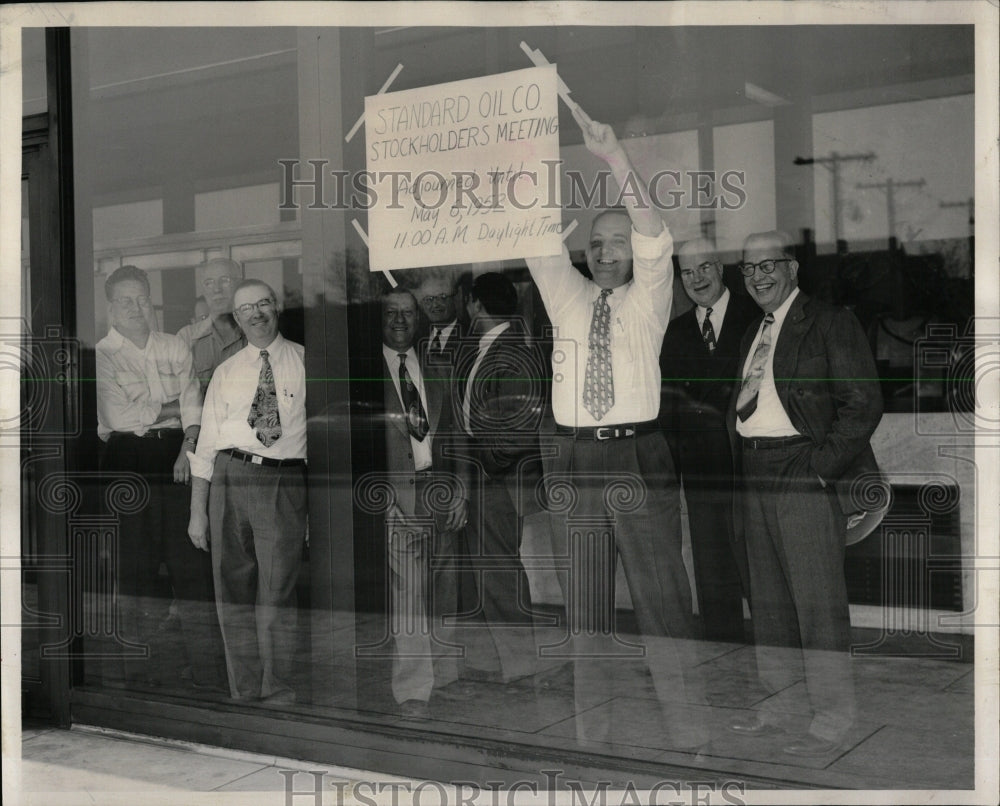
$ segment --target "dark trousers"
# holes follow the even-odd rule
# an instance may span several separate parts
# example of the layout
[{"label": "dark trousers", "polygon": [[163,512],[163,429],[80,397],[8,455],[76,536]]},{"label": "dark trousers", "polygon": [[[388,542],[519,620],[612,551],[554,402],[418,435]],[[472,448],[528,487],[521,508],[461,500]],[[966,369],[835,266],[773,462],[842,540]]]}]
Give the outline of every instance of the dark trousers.
[{"label": "dark trousers", "polygon": [[[127,474],[132,473],[145,478],[149,499],[133,513],[120,515],[116,581],[119,597],[119,611],[122,638],[151,647],[149,659],[134,658],[125,661],[126,678],[138,682],[161,681],[163,660],[155,631],[166,611],[156,603],[159,565],[165,562],[182,629],[186,665],[190,668],[193,681],[204,686],[221,686],[223,682],[223,662],[221,638],[215,613],[211,559],[208,553],[197,550],[187,535],[190,497],[190,487],[173,482],[173,466],[183,443],[183,431],[172,430],[147,437],[113,433],[106,446],[101,465],[107,492],[116,484],[120,492],[134,483]],[[141,501],[140,487],[136,487],[137,501]]]},{"label": "dark trousers", "polygon": [[[531,596],[527,576],[520,558],[522,522],[503,477],[491,478],[480,471],[481,477],[471,492],[469,527],[466,532],[469,549],[468,564],[476,581],[482,616],[481,623],[466,621],[466,634],[483,624],[497,656],[502,679],[505,683],[537,672],[537,650],[534,635]],[[470,665],[482,668],[491,665],[480,657],[478,636],[472,636],[468,641]]]},{"label": "dark trousers", "polygon": [[[609,739],[616,720],[601,704],[621,694],[619,681],[624,665],[638,662],[647,665],[675,747],[690,747],[703,743],[708,736],[698,707],[704,705],[703,684],[696,670],[698,626],[693,614],[690,586],[681,553],[682,542],[677,479],[667,443],[660,432],[648,432],[633,438],[605,441],[579,440],[557,434],[553,439],[556,455],[545,458],[546,485],[552,521],[554,555],[568,557],[571,571],[559,574],[567,607],[570,655],[574,657],[574,670],[578,739]],[[621,558],[639,630],[638,642],[608,631],[608,619],[613,619],[616,558]]]},{"label": "dark trousers", "polygon": [[223,637],[231,693],[234,698],[251,699],[292,691],[291,676],[295,661],[297,616],[296,585],[304,547],[306,516],[306,479],[304,466],[267,467],[232,458],[222,451],[216,457],[209,502],[211,542],[217,609]]},{"label": "dark trousers", "polygon": [[855,719],[855,705],[850,662],[850,620],[844,571],[845,525],[831,484],[824,488],[809,464],[810,444],[743,451],[744,490],[742,500],[751,584],[753,624],[760,680],[772,694],[790,686],[804,675],[813,718],[809,732],[827,740],[840,741]]},{"label": "dark trousers", "polygon": [[676,448],[675,457],[682,481],[687,510],[697,596],[704,636],[708,640],[741,642],[745,640],[742,598],[749,585],[745,544],[735,539],[732,517],[733,507],[733,466],[729,436],[723,423],[720,429],[677,432],[672,435],[671,446]]}]

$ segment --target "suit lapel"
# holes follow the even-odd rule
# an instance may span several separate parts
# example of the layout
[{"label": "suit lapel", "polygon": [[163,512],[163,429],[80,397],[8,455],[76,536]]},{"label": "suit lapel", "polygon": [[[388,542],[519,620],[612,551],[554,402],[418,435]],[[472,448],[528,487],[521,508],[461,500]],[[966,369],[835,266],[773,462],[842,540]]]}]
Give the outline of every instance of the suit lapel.
[{"label": "suit lapel", "polygon": [[786,403],[786,393],[789,381],[793,375],[798,362],[798,353],[805,333],[812,324],[813,318],[806,308],[809,298],[800,291],[791,305],[782,326],[774,349],[773,370],[775,385],[783,404]]},{"label": "suit lapel", "polygon": [[383,392],[386,417],[401,433],[408,437],[409,433],[406,421],[406,417],[393,380],[394,370],[389,367],[383,355],[382,363],[384,374]]}]

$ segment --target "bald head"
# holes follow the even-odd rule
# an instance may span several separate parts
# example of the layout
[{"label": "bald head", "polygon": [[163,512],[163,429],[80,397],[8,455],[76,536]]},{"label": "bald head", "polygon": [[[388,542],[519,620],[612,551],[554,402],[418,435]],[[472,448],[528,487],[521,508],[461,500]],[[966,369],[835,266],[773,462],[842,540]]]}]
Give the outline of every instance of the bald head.
[{"label": "bald head", "polygon": [[725,287],[723,280],[723,265],[715,245],[710,239],[699,237],[686,242],[678,251],[678,259],[681,279],[686,293],[695,304],[705,308],[712,307],[724,293]]}]

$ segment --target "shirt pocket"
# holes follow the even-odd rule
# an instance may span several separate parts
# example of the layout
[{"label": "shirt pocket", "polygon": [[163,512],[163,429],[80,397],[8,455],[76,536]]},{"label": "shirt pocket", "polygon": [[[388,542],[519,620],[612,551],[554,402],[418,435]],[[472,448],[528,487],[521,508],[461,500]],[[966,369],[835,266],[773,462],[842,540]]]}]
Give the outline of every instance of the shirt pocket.
[{"label": "shirt pocket", "polygon": [[168,359],[156,359],[156,365],[157,369],[165,395],[167,400],[173,400],[179,397],[181,389],[181,380],[175,371],[172,362]]},{"label": "shirt pocket", "polygon": [[145,377],[134,372],[123,370],[117,370],[115,373],[115,379],[116,383],[123,391],[130,402],[134,402],[142,398],[148,398],[149,394],[148,385]]}]

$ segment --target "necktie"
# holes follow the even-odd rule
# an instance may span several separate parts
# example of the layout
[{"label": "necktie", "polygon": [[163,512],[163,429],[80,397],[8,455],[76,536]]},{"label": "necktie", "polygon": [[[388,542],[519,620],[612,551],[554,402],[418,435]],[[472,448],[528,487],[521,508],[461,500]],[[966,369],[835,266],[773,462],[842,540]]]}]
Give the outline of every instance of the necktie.
[{"label": "necktie", "polygon": [[703,340],[711,353],[716,349],[716,338],[714,329],[710,318],[713,310],[712,308],[708,308],[703,322],[702,331]]},{"label": "necktie", "polygon": [[431,342],[430,348],[432,354],[436,354],[440,353],[442,349],[441,338],[441,328],[434,326],[434,335]]},{"label": "necktie", "polygon": [[744,421],[752,415],[757,407],[758,395],[761,381],[763,377],[771,345],[771,337],[770,328],[774,320],[773,314],[768,313],[764,318],[759,342],[754,352],[750,366],[746,376],[743,380],[737,400],[737,414],[740,420]]},{"label": "necktie", "polygon": [[583,387],[583,404],[587,411],[597,420],[601,420],[614,404],[614,386],[611,361],[610,340],[610,307],[606,298],[613,293],[612,289],[603,289],[599,297],[595,302],[588,340],[589,352]]},{"label": "necktie", "polygon": [[418,391],[408,373],[405,365],[406,353],[399,353],[400,362],[398,372],[401,397],[406,414],[408,430],[411,436],[418,441],[423,441],[429,430],[429,426]]},{"label": "necktie", "polygon": [[257,438],[265,447],[270,447],[282,434],[273,372],[269,360],[269,353],[265,350],[260,350],[261,366],[256,394],[251,405],[247,423],[255,430]]}]

